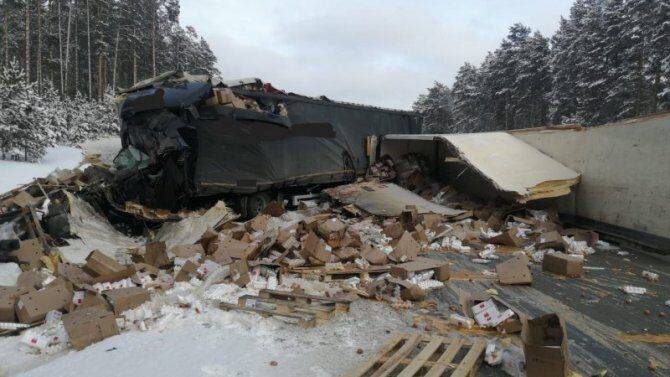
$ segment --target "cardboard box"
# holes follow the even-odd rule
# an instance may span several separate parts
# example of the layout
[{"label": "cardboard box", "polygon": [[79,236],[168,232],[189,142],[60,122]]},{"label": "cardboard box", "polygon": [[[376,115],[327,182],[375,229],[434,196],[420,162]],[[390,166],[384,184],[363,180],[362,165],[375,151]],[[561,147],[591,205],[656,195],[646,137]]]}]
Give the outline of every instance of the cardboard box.
[{"label": "cardboard box", "polygon": [[122,271],[125,267],[120,264],[110,257],[104,254],[98,250],[94,250],[88,255],[86,259],[86,263],[83,267],[83,270],[90,275],[94,277],[102,275],[107,275],[116,273]]},{"label": "cardboard box", "polygon": [[518,227],[512,227],[502,231],[502,234],[496,236],[489,239],[488,242],[495,244],[502,245],[518,247],[522,247],[528,240],[528,239],[521,237],[521,233]]},{"label": "cardboard box", "polygon": [[80,350],[92,344],[100,341],[112,336],[119,334],[116,318],[112,312],[98,307],[90,307],[64,315],[62,318],[64,326],[69,338],[69,341],[75,349]]},{"label": "cardboard box", "polygon": [[317,228],[318,233],[323,237],[327,244],[334,248],[337,248],[341,246],[341,242],[344,236],[347,227],[345,223],[335,218],[331,218],[320,223]]},{"label": "cardboard box", "polygon": [[[229,257],[235,259],[246,259],[247,257],[256,253],[259,247],[258,243],[248,243],[240,241],[230,237],[226,237],[225,239],[216,242],[211,245],[216,245],[211,254],[223,253]],[[223,257],[222,254],[219,258]]]},{"label": "cardboard box", "polygon": [[19,249],[11,252],[10,255],[16,258],[23,270],[38,269],[42,263],[40,259],[44,254],[43,246],[40,240],[36,238],[32,239],[19,241]]},{"label": "cardboard box", "polygon": [[118,315],[127,310],[135,308],[139,306],[150,299],[150,294],[146,289],[139,287],[127,287],[129,288],[124,288],[106,291],[102,293],[103,297],[107,300],[112,307],[115,314]]},{"label": "cardboard box", "polygon": [[161,241],[156,242],[152,242],[147,244],[144,256],[145,263],[160,268],[170,267],[171,262],[167,255],[167,251],[165,242]]},{"label": "cardboard box", "polygon": [[401,287],[400,292],[401,297],[403,300],[414,301],[421,301],[426,298],[426,293],[419,286],[408,281],[391,277],[386,279],[391,283],[399,285]]},{"label": "cardboard box", "polygon": [[442,222],[442,215],[431,213],[421,214],[421,224],[427,229],[429,229],[435,231],[439,228]]},{"label": "cardboard box", "polygon": [[175,277],[175,282],[182,282],[189,281],[193,275],[197,274],[197,270],[199,266],[192,262],[193,261],[188,260],[184,264]]},{"label": "cardboard box", "polygon": [[546,253],[543,258],[542,267],[542,271],[548,271],[553,273],[570,277],[581,277],[583,273],[583,258],[573,256],[562,253]]},{"label": "cardboard box", "polygon": [[342,261],[352,261],[359,257],[359,253],[358,250],[352,247],[343,247],[333,251],[334,254]]},{"label": "cardboard box", "polygon": [[368,243],[361,252],[361,256],[367,260],[370,264],[375,265],[385,265],[388,263],[388,259],[387,255],[376,247]]},{"label": "cardboard box", "polygon": [[201,244],[197,243],[192,245],[178,245],[171,247],[170,252],[176,257],[188,259],[200,254],[202,257],[205,253],[205,250]]},{"label": "cardboard box", "polygon": [[385,235],[394,239],[398,239],[404,234],[405,230],[402,224],[398,222],[394,222],[390,224],[385,226],[383,231]]},{"label": "cardboard box", "polygon": [[17,318],[16,317],[15,308],[17,299],[22,295],[27,293],[31,290],[29,288],[16,286],[0,286],[0,322],[16,322]]},{"label": "cardboard box", "polygon": [[59,263],[57,266],[57,275],[67,280],[76,285],[80,286],[86,284],[92,284],[93,278],[88,274],[81,268],[71,264],[67,263]]},{"label": "cardboard box", "polygon": [[569,375],[569,354],[567,333],[565,324],[561,318],[556,314],[552,313],[524,321],[522,336],[526,366],[526,375],[529,377],[537,376],[550,377],[565,377]]},{"label": "cardboard box", "polygon": [[17,280],[17,285],[23,287],[35,289],[42,289],[42,284],[45,278],[41,273],[35,270],[31,270],[29,271],[25,271],[20,274]]},{"label": "cardboard box", "polygon": [[557,231],[549,231],[551,232],[546,232],[540,235],[536,242],[536,249],[545,249],[550,248],[557,249],[563,247],[563,239],[561,234]]},{"label": "cardboard box", "polygon": [[337,257],[328,250],[328,247],[324,241],[317,236],[314,232],[310,232],[303,242],[300,251],[302,258],[309,261],[315,265],[322,265],[336,261]]},{"label": "cardboard box", "polygon": [[388,256],[391,260],[397,263],[405,262],[414,260],[418,255],[421,249],[419,243],[413,238],[409,232],[406,231],[395,246],[393,251]]},{"label": "cardboard box", "polygon": [[407,279],[415,273],[428,270],[432,270],[435,271],[433,278],[440,281],[447,281],[450,277],[449,263],[447,262],[424,257],[417,257],[415,260],[397,265],[392,265],[390,271],[391,276],[401,279]]},{"label": "cardboard box", "polygon": [[16,313],[19,321],[22,323],[30,324],[42,321],[50,310],[67,310],[73,306],[72,302],[73,292],[63,284],[58,283],[44,288],[40,290],[27,293],[20,296],[16,303]]},{"label": "cardboard box", "polygon": [[410,231],[414,230],[415,225],[419,222],[419,216],[418,211],[415,205],[407,205],[404,211],[401,212],[399,219],[405,230]]},{"label": "cardboard box", "polygon": [[203,250],[207,250],[210,243],[218,239],[218,232],[217,232],[212,228],[207,228],[207,229],[202,235],[198,241],[198,245],[199,244],[202,246]]},{"label": "cardboard box", "polygon": [[250,220],[245,224],[246,230],[252,233],[258,231],[263,231],[263,232],[267,230],[268,223],[271,218],[270,216],[265,214],[261,214]]},{"label": "cardboard box", "polygon": [[500,283],[509,285],[520,284],[532,284],[532,275],[528,266],[529,260],[525,255],[516,255],[504,262],[496,265],[496,270]]},{"label": "cardboard box", "polygon": [[105,310],[110,310],[111,306],[109,304],[102,296],[98,295],[93,292],[89,291],[85,293],[85,296],[82,302],[75,310],[75,311],[84,309],[89,308],[99,308]]},{"label": "cardboard box", "polygon": [[236,284],[241,287],[245,287],[251,281],[247,262],[244,260],[240,260],[233,262],[230,266],[230,274],[232,281]]}]

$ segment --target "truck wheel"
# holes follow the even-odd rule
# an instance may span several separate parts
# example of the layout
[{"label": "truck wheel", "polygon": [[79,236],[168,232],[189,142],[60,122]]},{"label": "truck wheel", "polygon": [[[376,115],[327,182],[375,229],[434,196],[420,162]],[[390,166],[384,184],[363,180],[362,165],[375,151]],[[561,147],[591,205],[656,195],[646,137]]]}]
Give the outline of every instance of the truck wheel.
[{"label": "truck wheel", "polygon": [[257,193],[248,197],[247,204],[246,213],[249,218],[253,218],[262,213],[262,212],[267,206],[271,200],[270,196],[266,193]]}]

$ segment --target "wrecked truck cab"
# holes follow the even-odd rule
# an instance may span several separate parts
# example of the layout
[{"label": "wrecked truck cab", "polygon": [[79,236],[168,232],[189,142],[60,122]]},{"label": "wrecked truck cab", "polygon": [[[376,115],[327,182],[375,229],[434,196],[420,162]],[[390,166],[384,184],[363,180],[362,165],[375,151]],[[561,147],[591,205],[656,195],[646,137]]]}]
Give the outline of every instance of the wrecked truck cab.
[{"label": "wrecked truck cab", "polygon": [[285,93],[257,79],[232,82],[208,79],[175,72],[137,85],[134,89],[124,91],[119,110],[122,124],[121,134],[123,149],[117,160],[119,173],[113,189],[115,201],[121,204],[130,201],[172,210],[180,209],[195,201],[224,196],[244,215],[254,215],[263,209],[268,202],[279,197],[314,192],[329,186],[353,181],[356,177],[365,174],[370,154],[376,152],[366,149],[365,139],[370,136],[391,133],[419,133],[421,120],[415,113],[342,103]]}]

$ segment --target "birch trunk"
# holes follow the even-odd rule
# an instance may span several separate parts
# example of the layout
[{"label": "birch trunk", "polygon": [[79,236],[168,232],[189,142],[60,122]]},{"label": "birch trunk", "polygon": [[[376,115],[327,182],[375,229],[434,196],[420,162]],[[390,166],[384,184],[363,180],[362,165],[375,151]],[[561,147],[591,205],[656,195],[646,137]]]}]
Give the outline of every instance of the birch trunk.
[{"label": "birch trunk", "polygon": [[61,7],[61,0],[58,0],[58,29],[59,51],[59,56],[60,76],[60,80],[61,96],[65,96],[64,82],[63,59],[63,54],[62,31]]},{"label": "birch trunk", "polygon": [[25,35],[26,41],[25,39],[26,69],[26,76],[27,82],[30,82],[31,74],[31,58],[30,54],[31,50],[30,25],[30,1],[27,0],[25,10]]},{"label": "birch trunk", "polygon": [[37,78],[38,86],[38,90],[41,91],[43,79],[42,74],[42,34],[41,5],[41,0],[36,0],[37,10],[37,17],[38,39],[38,44],[36,62]]},{"label": "birch trunk", "polygon": [[90,13],[89,0],[86,0],[87,20],[87,37],[88,59],[88,93],[89,101],[92,97],[92,81],[91,60],[91,56],[92,52],[91,49],[90,26]]},{"label": "birch trunk", "polygon": [[69,65],[70,47],[71,25],[72,12],[73,6],[68,0],[69,9],[68,10],[68,14],[66,42],[66,47],[65,70],[65,90],[67,93],[68,89]]}]

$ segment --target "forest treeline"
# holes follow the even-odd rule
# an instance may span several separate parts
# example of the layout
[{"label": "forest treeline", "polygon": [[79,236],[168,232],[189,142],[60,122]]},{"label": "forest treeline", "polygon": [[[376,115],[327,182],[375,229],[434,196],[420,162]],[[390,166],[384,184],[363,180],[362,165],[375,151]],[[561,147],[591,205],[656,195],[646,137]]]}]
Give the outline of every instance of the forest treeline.
[{"label": "forest treeline", "polygon": [[8,153],[21,152],[26,159],[36,159],[42,156],[46,147],[59,143],[72,143],[101,134],[113,132],[117,127],[112,104],[114,89],[128,87],[139,81],[171,69],[181,69],[199,73],[218,73],[215,67],[216,59],[207,42],[190,26],[182,27],[179,23],[179,0],[2,0],[0,4],[1,27],[0,32],[0,150],[5,158]]},{"label": "forest treeline", "polygon": [[572,6],[567,18],[561,18],[558,30],[550,39],[522,24],[513,24],[497,50],[489,52],[479,67],[465,62],[460,68],[451,88],[438,81],[414,102],[414,109],[424,115],[424,132],[472,132],[515,129],[547,125],[576,123],[589,126],[670,109],[670,0],[578,0]]}]

